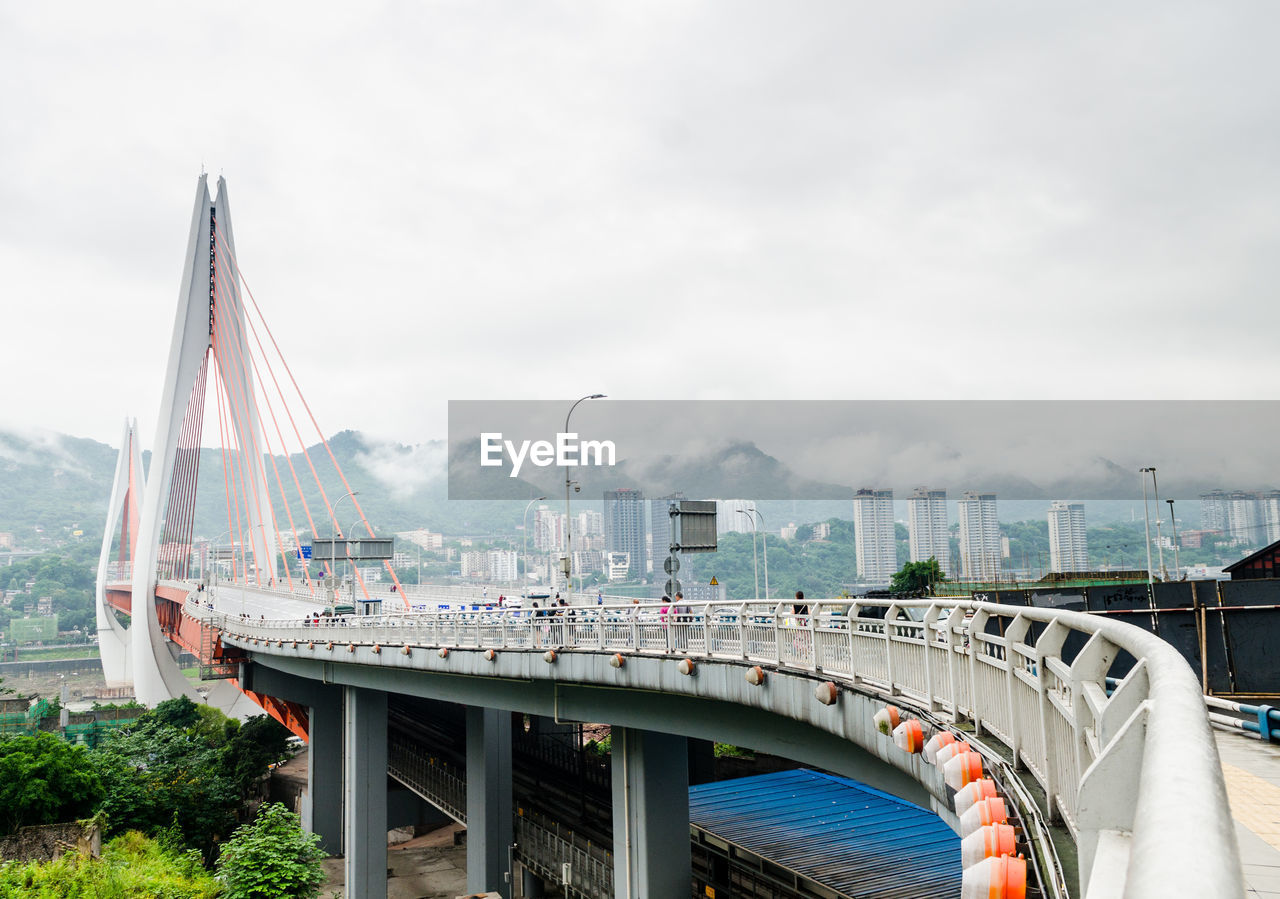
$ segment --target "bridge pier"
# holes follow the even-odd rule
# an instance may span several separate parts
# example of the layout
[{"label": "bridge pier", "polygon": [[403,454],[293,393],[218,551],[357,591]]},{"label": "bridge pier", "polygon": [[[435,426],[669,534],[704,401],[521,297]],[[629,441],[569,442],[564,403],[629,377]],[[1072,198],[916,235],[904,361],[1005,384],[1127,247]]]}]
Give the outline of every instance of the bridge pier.
[{"label": "bridge pier", "polygon": [[308,706],[309,737],[307,799],[302,823],[305,829],[320,836],[320,845],[329,855],[341,855],[343,835],[343,767],[344,719],[342,690],[330,686]]},{"label": "bridge pier", "polygon": [[615,726],[612,730],[612,758],[614,895],[623,899],[688,895],[692,878],[689,835],[688,776],[689,759],[687,737]]},{"label": "bridge pier", "polygon": [[344,690],[345,757],[344,800],[344,866],[347,895],[364,899],[387,899],[387,694],[382,691],[347,686]]},{"label": "bridge pier", "polygon": [[505,878],[508,873],[509,848],[513,840],[512,795],[512,736],[510,712],[468,705],[466,714],[467,890],[475,893],[496,890],[506,899],[512,896],[511,885]]}]

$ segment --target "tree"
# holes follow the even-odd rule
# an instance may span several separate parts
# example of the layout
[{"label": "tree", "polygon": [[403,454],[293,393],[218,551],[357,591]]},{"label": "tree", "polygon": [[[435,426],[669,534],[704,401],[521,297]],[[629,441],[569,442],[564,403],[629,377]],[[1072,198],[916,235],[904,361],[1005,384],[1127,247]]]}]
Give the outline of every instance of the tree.
[{"label": "tree", "polygon": [[11,833],[24,826],[64,822],[90,816],[103,794],[103,783],[94,767],[89,751],[81,747],[75,747],[48,732],[0,739],[0,833]]},{"label": "tree", "polygon": [[253,822],[240,827],[223,847],[217,863],[217,874],[226,887],[226,899],[274,899],[288,897],[308,899],[317,895],[324,878],[320,862],[325,853],[318,847],[319,836],[302,831],[299,817],[277,802],[263,805]]},{"label": "tree", "polygon": [[936,558],[931,557],[926,561],[906,563],[901,570],[893,575],[890,588],[893,593],[913,593],[924,592],[932,594],[934,585],[946,579]]}]

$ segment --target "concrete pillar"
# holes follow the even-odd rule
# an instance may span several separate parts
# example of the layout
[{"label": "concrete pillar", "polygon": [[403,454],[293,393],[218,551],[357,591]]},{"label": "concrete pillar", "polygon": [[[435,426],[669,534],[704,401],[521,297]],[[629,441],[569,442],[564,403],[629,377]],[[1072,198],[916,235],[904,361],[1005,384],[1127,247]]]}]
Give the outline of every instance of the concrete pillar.
[{"label": "concrete pillar", "polygon": [[468,706],[466,711],[467,779],[467,891],[475,893],[497,891],[506,899],[512,896],[511,884],[504,879],[508,872],[508,851],[513,839],[512,777],[511,758],[511,714],[485,708]]},{"label": "concrete pillar", "polygon": [[363,899],[387,899],[387,696],[385,692],[348,686],[344,688],[345,749],[344,834],[346,892],[348,896]]},{"label": "concrete pillar", "polygon": [[690,853],[688,791],[688,751],[686,737],[614,726],[612,733],[614,895],[620,899],[689,895],[692,881]]},{"label": "concrete pillar", "polygon": [[344,728],[342,693],[338,688],[330,688],[330,701],[309,706],[308,715],[309,732],[308,749],[307,793],[302,824],[306,830],[321,837],[320,845],[329,855],[342,855],[343,824]]}]

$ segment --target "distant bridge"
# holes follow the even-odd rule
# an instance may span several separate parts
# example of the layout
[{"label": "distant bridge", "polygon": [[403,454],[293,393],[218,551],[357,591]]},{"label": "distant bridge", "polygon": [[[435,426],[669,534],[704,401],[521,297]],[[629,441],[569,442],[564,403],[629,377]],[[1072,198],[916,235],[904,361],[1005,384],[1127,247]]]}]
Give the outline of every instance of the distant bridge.
[{"label": "distant bridge", "polygon": [[[387,615],[314,618],[333,593],[287,549],[319,529],[342,534],[335,511],[349,495],[365,531],[373,537],[348,481],[336,502],[324,492],[314,461],[295,467],[285,434],[310,415],[303,402],[285,400],[286,367],[266,357],[275,340],[247,314],[223,181],[214,203],[201,177],[151,469],[144,481],[136,427],[126,424],[98,571],[98,624],[104,670],[111,682],[133,682],[147,704],[191,691],[166,644],[177,643],[312,744],[306,824],[346,855],[347,881],[356,896],[385,896],[389,693],[444,699],[467,706],[468,886],[510,892],[508,850],[512,840],[510,712],[614,725],[612,890],[619,896],[678,896],[690,891],[686,737],[748,745],[847,775],[931,808],[955,827],[960,826],[944,771],[877,730],[873,717],[890,702],[923,724],[923,736],[944,731],[967,739],[1010,812],[1033,896],[1241,895],[1238,847],[1197,678],[1169,645],[1134,627],[1073,612],[1000,606],[943,598],[927,601],[810,601],[805,609],[771,602],[716,603],[674,615],[654,605],[580,606],[536,617],[531,610],[410,612],[404,586],[383,592],[359,580],[363,597],[383,600]],[[217,400],[231,552],[212,561],[226,572],[216,581],[192,576],[194,506],[207,385]],[[983,861],[966,870],[966,882],[976,883],[993,865]],[[319,489],[318,507],[300,500]]]}]

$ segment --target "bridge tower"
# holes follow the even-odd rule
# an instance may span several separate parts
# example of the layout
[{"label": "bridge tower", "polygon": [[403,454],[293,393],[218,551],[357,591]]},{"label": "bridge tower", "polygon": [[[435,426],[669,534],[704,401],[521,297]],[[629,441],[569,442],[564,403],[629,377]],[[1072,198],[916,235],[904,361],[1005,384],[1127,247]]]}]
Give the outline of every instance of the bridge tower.
[{"label": "bridge tower", "polygon": [[[204,173],[198,182],[152,456],[144,485],[138,491],[137,430],[129,427],[117,472],[117,490],[128,458],[129,497],[138,497],[132,548],[132,624],[127,637],[108,613],[111,650],[104,649],[104,670],[109,664],[126,679],[131,676],[138,700],[149,705],[192,691],[166,647],[155,605],[156,588],[163,579],[185,579],[191,546],[205,398],[211,359],[218,370],[219,407],[225,409],[228,435],[245,487],[247,529],[237,536],[250,547],[259,579],[272,577],[279,544],[274,528],[264,465],[262,429],[255,397],[254,376],[235,248],[226,180],[218,178],[216,199],[211,198]],[[110,520],[99,572],[100,584],[104,578],[114,523]],[[99,630],[103,629],[105,608],[99,610]],[[128,657],[123,669],[117,659]]]},{"label": "bridge tower", "polygon": [[[121,441],[121,447],[114,476],[96,582],[96,597],[95,606],[100,652],[105,679],[109,686],[119,686],[132,682],[132,666],[129,631],[123,627],[107,604],[106,591],[108,581],[125,575],[135,553],[139,518],[139,501],[143,483],[141,452],[136,433],[136,421],[126,420]],[[114,564],[111,559],[111,548],[118,532],[118,559]]]}]

